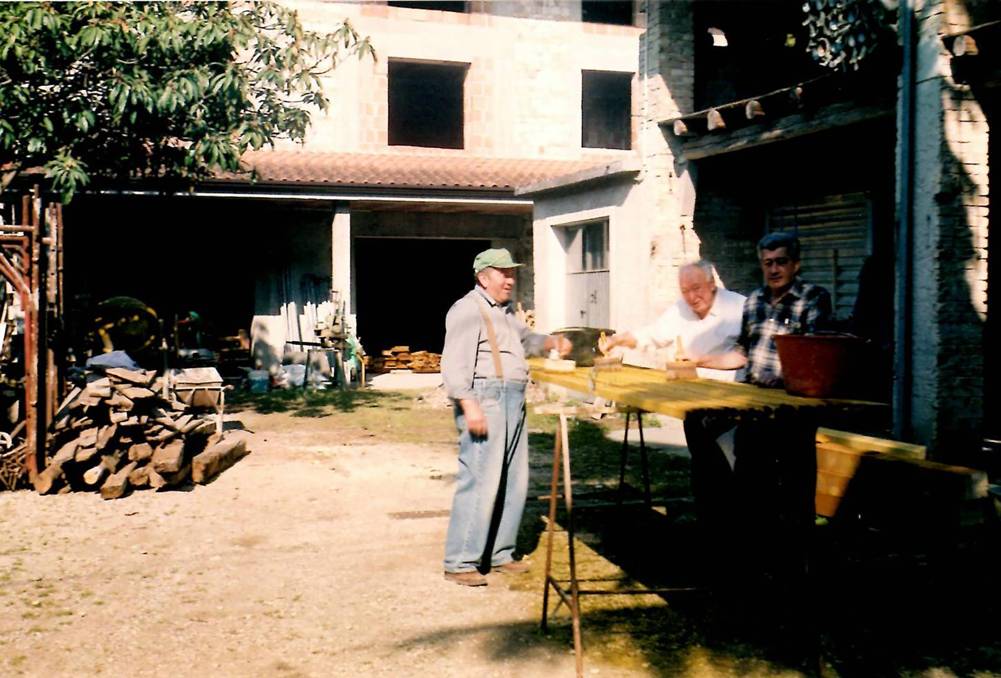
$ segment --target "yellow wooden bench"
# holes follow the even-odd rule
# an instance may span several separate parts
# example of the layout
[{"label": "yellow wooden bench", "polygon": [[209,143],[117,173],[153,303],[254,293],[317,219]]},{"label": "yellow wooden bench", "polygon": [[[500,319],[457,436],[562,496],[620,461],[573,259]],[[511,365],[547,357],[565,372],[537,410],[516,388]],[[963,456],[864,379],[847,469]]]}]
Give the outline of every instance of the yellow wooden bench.
[{"label": "yellow wooden bench", "polygon": [[986,473],[979,470],[927,461],[927,452],[924,446],[819,427],[816,438],[817,464],[816,509],[818,515],[829,517],[834,516],[850,483],[855,476],[864,455],[875,453],[874,458],[882,467],[880,477],[891,476],[907,483],[921,482],[936,493],[946,492],[959,501],[980,499],[987,496],[988,481]]}]

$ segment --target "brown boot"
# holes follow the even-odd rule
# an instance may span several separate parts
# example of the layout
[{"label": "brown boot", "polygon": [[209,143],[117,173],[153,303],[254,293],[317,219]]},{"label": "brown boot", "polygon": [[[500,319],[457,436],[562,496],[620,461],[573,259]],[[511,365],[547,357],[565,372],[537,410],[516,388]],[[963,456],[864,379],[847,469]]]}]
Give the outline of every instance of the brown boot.
[{"label": "brown boot", "polygon": [[472,571],[453,572],[445,571],[444,575],[445,580],[450,581],[463,586],[476,587],[488,585],[487,579],[479,572],[474,570]]}]

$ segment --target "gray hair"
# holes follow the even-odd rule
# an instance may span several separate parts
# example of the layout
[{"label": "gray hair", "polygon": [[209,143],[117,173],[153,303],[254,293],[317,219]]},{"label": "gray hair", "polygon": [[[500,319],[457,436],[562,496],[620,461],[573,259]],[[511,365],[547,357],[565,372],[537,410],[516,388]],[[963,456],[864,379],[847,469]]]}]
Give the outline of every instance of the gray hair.
[{"label": "gray hair", "polygon": [[758,242],[757,249],[759,254],[765,250],[775,250],[779,248],[785,247],[788,255],[793,261],[800,261],[800,241],[794,232],[788,231],[776,231],[766,235]]},{"label": "gray hair", "polygon": [[678,272],[679,276],[687,269],[696,268],[700,269],[704,274],[707,280],[715,282],[715,268],[713,264],[707,260],[702,259],[684,264],[680,267]]}]

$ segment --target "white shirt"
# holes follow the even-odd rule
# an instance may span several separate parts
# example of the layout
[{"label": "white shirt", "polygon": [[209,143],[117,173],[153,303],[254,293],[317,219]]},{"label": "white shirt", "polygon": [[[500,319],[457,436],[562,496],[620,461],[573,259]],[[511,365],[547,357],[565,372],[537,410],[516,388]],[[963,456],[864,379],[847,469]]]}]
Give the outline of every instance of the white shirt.
[{"label": "white shirt", "polygon": [[[677,337],[681,337],[685,354],[689,359],[697,359],[705,356],[722,354],[735,349],[741,329],[744,296],[718,287],[713,305],[704,318],[699,318],[681,298],[650,325],[633,331],[638,349],[646,351],[665,348],[673,344]],[[697,370],[699,377],[724,381],[743,380],[743,370],[719,370],[699,367]],[[627,357],[626,362],[634,362]]]}]

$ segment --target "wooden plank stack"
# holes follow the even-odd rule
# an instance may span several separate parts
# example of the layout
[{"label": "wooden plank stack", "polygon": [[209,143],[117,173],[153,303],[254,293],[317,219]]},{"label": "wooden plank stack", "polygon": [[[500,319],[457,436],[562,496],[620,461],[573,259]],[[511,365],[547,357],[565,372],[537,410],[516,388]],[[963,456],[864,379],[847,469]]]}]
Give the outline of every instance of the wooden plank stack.
[{"label": "wooden plank stack", "polygon": [[85,387],[74,389],[65,399],[54,418],[46,467],[37,475],[34,484],[40,494],[74,491],[99,491],[104,499],[120,498],[132,488],[152,488],[156,490],[182,485],[190,481],[203,483],[244,456],[247,452],[244,439],[226,438],[215,433],[215,420],[209,415],[199,414],[180,402],[162,397],[163,381],[154,372],[109,367],[102,375],[90,373]]},{"label": "wooden plank stack", "polygon": [[408,370],[418,373],[432,373],[440,371],[440,354],[432,353],[425,351],[411,351],[409,346],[395,346],[388,350],[383,350],[380,355],[372,358],[369,368],[372,372],[385,372],[393,370]]}]

